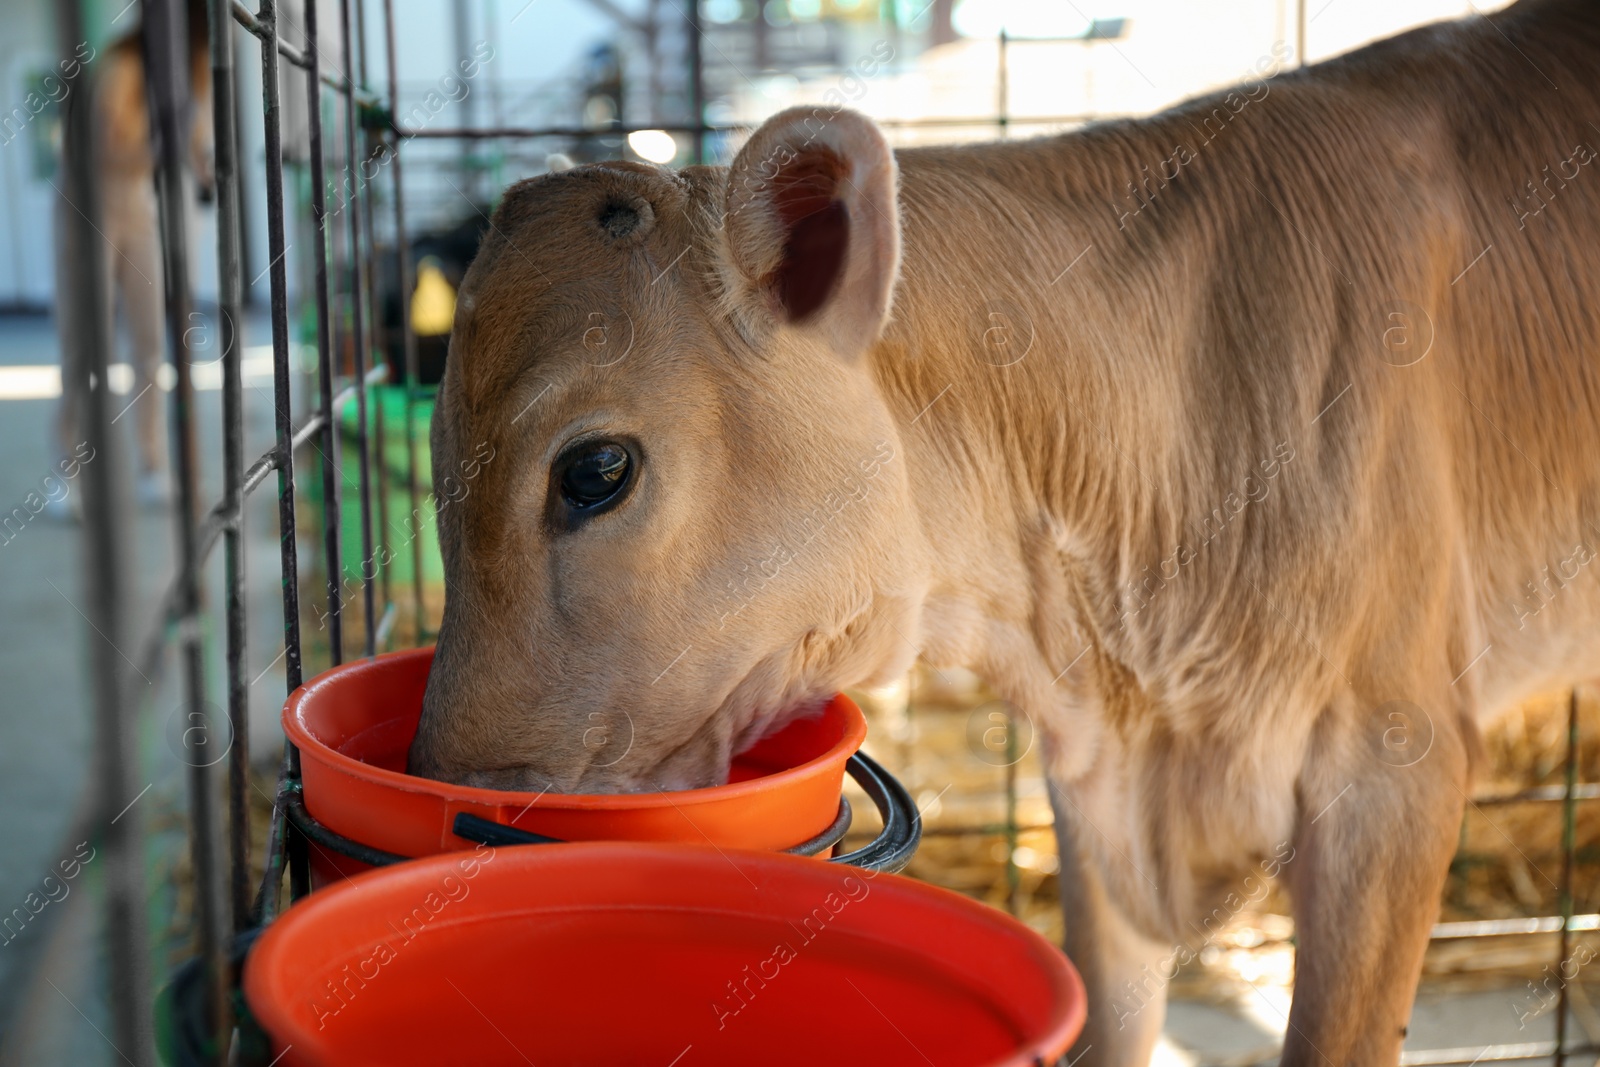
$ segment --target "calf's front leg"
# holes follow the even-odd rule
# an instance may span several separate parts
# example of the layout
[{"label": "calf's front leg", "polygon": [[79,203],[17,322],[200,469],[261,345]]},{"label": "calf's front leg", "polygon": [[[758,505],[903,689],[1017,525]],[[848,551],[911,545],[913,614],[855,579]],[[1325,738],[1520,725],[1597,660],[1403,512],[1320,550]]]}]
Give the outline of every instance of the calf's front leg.
[{"label": "calf's front leg", "polygon": [[1146,1067],[1150,1061],[1164,1023],[1166,993],[1161,960],[1171,957],[1171,946],[1142,937],[1132,926],[1105,884],[1085,837],[1097,832],[1056,783],[1050,789],[1060,860],[1059,886],[1064,916],[1064,949],[1081,975],[1087,991],[1088,1017],[1084,1029],[1066,1059],[1075,1067]]},{"label": "calf's front leg", "polygon": [[1457,837],[1468,785],[1466,740],[1453,707],[1448,713],[1398,701],[1366,708],[1341,708],[1326,716],[1308,752],[1299,786],[1300,808],[1293,861],[1286,867],[1298,942],[1295,988],[1280,1067],[1390,1067],[1398,1063],[1424,953]]}]

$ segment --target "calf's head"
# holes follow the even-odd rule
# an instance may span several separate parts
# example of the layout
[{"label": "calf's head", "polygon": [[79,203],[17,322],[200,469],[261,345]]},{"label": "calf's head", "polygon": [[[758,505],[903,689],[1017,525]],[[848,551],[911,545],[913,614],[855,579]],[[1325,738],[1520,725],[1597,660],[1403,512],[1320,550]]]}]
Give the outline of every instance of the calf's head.
[{"label": "calf's head", "polygon": [[846,685],[890,678],[906,668],[924,580],[901,443],[866,356],[887,317],[899,259],[895,161],[877,128],[858,114],[787,111],[760,128],[729,168],[695,167],[680,172],[620,163],[583,167],[521,183],[509,190],[460,289],[447,369],[433,421],[433,465],[448,596],[410,768],[416,774],[489,787],[596,792],[690,788],[723,782],[731,756]]}]

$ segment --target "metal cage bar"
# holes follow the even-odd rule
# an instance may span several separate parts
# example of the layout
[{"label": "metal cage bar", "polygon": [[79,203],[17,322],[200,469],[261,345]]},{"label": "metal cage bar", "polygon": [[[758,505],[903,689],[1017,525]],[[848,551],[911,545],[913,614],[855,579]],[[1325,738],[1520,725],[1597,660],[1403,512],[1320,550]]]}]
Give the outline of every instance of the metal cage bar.
[{"label": "metal cage bar", "polygon": [[[348,213],[351,327],[355,378],[360,385],[357,390],[357,415],[358,503],[360,519],[362,555],[363,652],[369,658],[377,654],[377,621],[376,612],[369,429],[369,391],[365,386],[367,357],[366,310],[366,292],[364,272],[362,218],[358,204],[345,202],[340,209]],[[347,197],[358,197],[356,121],[357,105],[354,94],[346,94],[343,103]],[[346,82],[351,83],[356,76],[353,57],[351,5],[349,0],[340,0],[342,59]]]},{"label": "metal cage bar", "polygon": [[[302,681],[294,477],[288,324],[281,109],[275,0],[262,0],[256,19],[261,28],[268,221],[269,271],[279,508],[281,588],[283,601],[286,687],[292,692]],[[276,915],[279,887],[285,862],[292,868],[292,887],[302,888],[308,885],[304,847],[292,847],[286,822],[279,813],[286,798],[280,786],[269,832],[267,865],[255,910],[258,923],[268,921]],[[284,776],[298,774],[298,754],[292,742],[286,741],[283,763]]]},{"label": "metal cage bar", "polygon": [[[1579,691],[1575,686],[1571,692],[1568,705],[1567,746],[1565,765],[1565,793],[1563,801],[1562,848],[1562,865],[1560,889],[1561,928],[1556,973],[1565,977],[1565,967],[1569,958],[1573,917],[1572,874],[1575,846],[1577,755],[1579,736]],[[1556,1024],[1556,1048],[1554,1059],[1555,1067],[1563,1067],[1567,1053],[1567,1020],[1569,1000],[1569,981],[1562,980],[1559,985]]]},{"label": "metal cage bar", "polygon": [[[112,339],[106,253],[100,238],[100,199],[90,92],[68,94],[62,105],[62,181],[59,236],[70,288],[83,301],[63,327],[64,387],[77,395],[80,424],[75,430],[92,451],[83,471],[85,491],[84,585],[88,600],[87,622],[96,633],[86,642],[93,675],[95,779],[91,794],[96,836],[105,852],[105,924],[111,985],[111,1026],[116,1045],[134,1067],[148,1067],[156,1061],[147,1007],[149,1003],[148,927],[143,888],[143,813],[127,800],[134,794],[136,752],[134,702],[119,652],[128,629],[125,543],[119,532],[127,521],[127,499],[117,484],[119,450],[111,426],[108,367]],[[54,6],[60,56],[72,57],[85,35],[79,0],[67,0]],[[81,828],[74,819],[73,838]]]},{"label": "metal cage bar", "polygon": [[[165,292],[167,342],[175,375],[170,410],[177,476],[177,498],[174,516],[177,557],[176,598],[179,612],[177,637],[183,669],[185,739],[197,730],[202,750],[216,735],[206,700],[198,537],[199,456],[194,423],[194,399],[189,342],[192,309],[182,152],[187,141],[184,124],[190,101],[187,18],[178,0],[146,0],[142,24],[146,76],[150,92]],[[210,753],[184,748],[183,759],[187,765],[190,841],[200,956],[207,982],[210,1031],[218,1048],[226,1048],[231,1022],[226,992],[219,829]]]},{"label": "metal cage bar", "polygon": [[415,524],[410,542],[412,549],[412,586],[415,638],[420,644],[427,633],[422,566],[422,543],[417,472],[418,459],[415,432],[415,400],[420,378],[418,351],[407,298],[415,286],[406,238],[404,185],[400,146],[405,137],[393,125],[393,115],[398,107],[398,67],[393,0],[383,0],[388,98],[392,132],[389,146],[393,183],[393,206],[398,282],[402,297],[400,311],[405,377],[405,386],[402,433],[406,452],[406,484],[410,523]]},{"label": "metal cage bar", "polygon": [[326,211],[326,178],[323,145],[318,4],[311,1],[305,5],[306,66],[308,107],[310,176],[310,202],[314,242],[314,301],[316,317],[317,369],[322,408],[326,415],[320,435],[323,524],[329,641],[332,665],[338,665],[343,660],[339,510],[340,494],[334,400],[334,376],[329,284],[329,254]]},{"label": "metal cage bar", "polygon": [[241,323],[243,282],[240,241],[242,224],[237,151],[237,105],[234,93],[234,61],[232,19],[224,0],[210,0],[209,27],[214,101],[213,122],[217,216],[220,338],[222,346],[223,385],[224,505],[234,519],[225,526],[225,581],[227,708],[232,746],[229,751],[228,778],[230,875],[229,895],[234,933],[249,927],[251,896],[248,866],[237,859],[251,854],[248,799],[249,752],[248,685],[244,675],[247,646],[245,581],[246,571],[242,525],[244,498]]},{"label": "metal cage bar", "polygon": [[[275,43],[279,54],[292,65],[306,69],[311,60],[300,50],[277,37],[274,31],[269,31],[260,15],[252,15],[246,6],[238,0],[230,0],[231,13],[235,21],[249,32],[265,41],[269,32],[273,32]],[[328,75],[320,75],[322,82],[329,88],[342,93],[353,93],[370,102],[375,102],[375,98],[364,89],[356,90],[347,80],[343,82]]]}]

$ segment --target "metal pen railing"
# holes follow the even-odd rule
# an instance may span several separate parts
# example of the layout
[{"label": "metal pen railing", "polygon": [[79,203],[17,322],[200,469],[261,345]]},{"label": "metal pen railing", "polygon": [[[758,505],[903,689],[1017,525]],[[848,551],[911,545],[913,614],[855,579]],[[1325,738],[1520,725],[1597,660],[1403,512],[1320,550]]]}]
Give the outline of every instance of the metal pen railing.
[{"label": "metal pen railing", "polygon": [[[69,94],[62,104],[62,198],[76,210],[62,212],[60,256],[65,257],[63,278],[82,303],[81,313],[61,328],[64,361],[63,388],[77,393],[82,435],[98,460],[83,469],[85,495],[84,578],[88,601],[87,622],[96,635],[87,642],[92,672],[95,734],[93,794],[88,807],[104,859],[105,925],[109,967],[112,973],[111,1028],[116,1043],[137,1067],[154,1063],[149,1010],[149,933],[143,904],[143,817],[136,804],[119,811],[133,792],[135,739],[130,686],[125,683],[120,654],[126,632],[127,564],[123,540],[117,535],[127,518],[126,487],[117,485],[118,451],[112,428],[108,366],[112,340],[105,249],[100,239],[100,199],[92,102],[88,93]],[[57,8],[58,45],[63,56],[72,56],[86,36],[77,3],[65,3]],[[73,831],[85,829],[76,819]]]}]

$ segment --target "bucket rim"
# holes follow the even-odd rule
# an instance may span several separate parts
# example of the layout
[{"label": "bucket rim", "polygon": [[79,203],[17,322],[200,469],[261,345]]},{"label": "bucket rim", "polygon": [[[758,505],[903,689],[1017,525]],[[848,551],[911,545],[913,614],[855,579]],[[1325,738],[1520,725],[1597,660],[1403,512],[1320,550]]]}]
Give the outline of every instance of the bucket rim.
[{"label": "bucket rim", "polygon": [[740,800],[760,794],[777,792],[842,765],[863,745],[868,731],[864,713],[846,693],[837,693],[823,705],[821,716],[834,715],[843,718],[841,740],[805,763],[741,782],[686,790],[609,794],[576,794],[505,790],[451,784],[378,767],[344,754],[316,736],[303,720],[307,703],[328,698],[325,691],[347,684],[350,676],[403,665],[404,661],[433,658],[434,645],[382,654],[336,666],[303,683],[286,700],[281,717],[284,731],[301,752],[303,760],[308,757],[350,777],[402,792],[433,797],[446,802],[468,802],[492,808],[514,807],[601,811],[628,811],[660,807],[662,796],[680,806]]},{"label": "bucket rim", "polygon": [[[302,925],[322,919],[322,929],[344,909],[370,907],[373,888],[398,893],[437,881],[441,871],[456,869],[462,853],[443,853],[360,873],[303,899],[266,927],[246,958],[241,989],[251,1013],[269,1034],[298,1032],[301,1028],[290,1009],[283,1007],[291,993],[282,986],[288,975],[282,963],[294,960],[292,940],[281,950],[278,944],[294,937]],[[899,874],[857,870],[856,877],[887,877],[887,884],[929,906],[961,913],[998,934],[1020,940],[1039,965],[1035,980],[1047,983],[1050,994],[1050,1017],[1043,1028],[1001,1059],[973,1067],[1032,1067],[1051,1052],[1062,1056],[1087,1022],[1086,988],[1074,964],[1055,944],[1016,917],[954,891]],[[506,855],[515,861],[507,878],[537,876],[537,866],[566,862],[647,862],[696,855],[717,863],[741,861],[759,865],[792,865],[802,877],[817,878],[842,873],[804,856],[747,849],[727,849],[703,843],[663,842],[624,842],[599,840],[510,847]],[[726,915],[727,907],[707,901],[706,916]],[[492,912],[463,921],[470,925],[497,920]],[[275,953],[282,956],[274,970],[263,971]],[[865,940],[900,943],[858,932]]]}]

